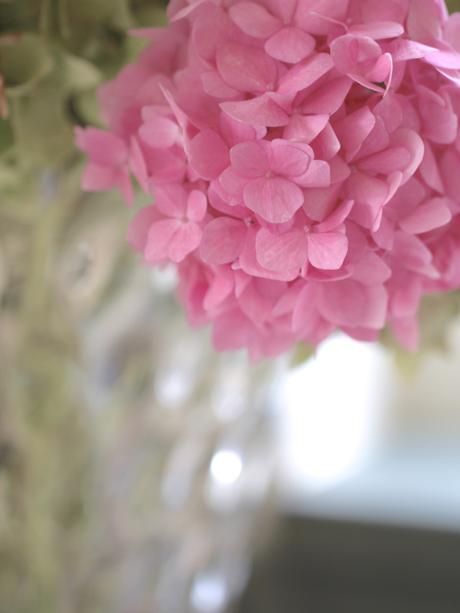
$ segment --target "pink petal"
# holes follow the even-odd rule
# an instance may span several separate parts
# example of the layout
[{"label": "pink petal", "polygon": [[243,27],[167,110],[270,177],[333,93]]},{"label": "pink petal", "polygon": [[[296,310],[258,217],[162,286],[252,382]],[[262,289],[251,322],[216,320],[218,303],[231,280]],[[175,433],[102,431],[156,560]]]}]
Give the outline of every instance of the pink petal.
[{"label": "pink petal", "polygon": [[254,180],[244,188],[243,195],[244,202],[246,206],[267,221],[271,223],[283,223],[290,220],[298,209],[303,205],[304,197],[302,191],[297,185],[286,179],[277,177]]},{"label": "pink petal", "polygon": [[153,224],[149,230],[144,253],[146,261],[151,264],[156,264],[165,260],[169,257],[169,249],[175,234],[181,225],[181,221],[174,219],[164,219]]},{"label": "pink petal", "polygon": [[144,192],[149,192],[149,181],[148,172],[144,155],[137,139],[134,136],[131,141],[130,156],[130,170],[137,180]]},{"label": "pink petal", "polygon": [[387,22],[371,22],[363,24],[359,24],[350,26],[349,33],[365,35],[375,40],[394,38],[401,36],[404,32],[404,27],[399,23],[389,21]]},{"label": "pink petal", "polygon": [[260,126],[273,127],[284,126],[289,123],[289,117],[287,113],[266,94],[262,96],[243,101],[231,102],[225,102],[220,104],[221,109],[231,117],[241,122],[250,124],[254,126]]},{"label": "pink petal", "polygon": [[207,224],[203,232],[200,249],[200,253],[203,260],[207,263],[213,265],[221,265],[235,261],[239,256],[244,246],[247,232],[246,225],[241,221],[227,217],[220,217]]},{"label": "pink petal", "polygon": [[226,83],[238,90],[246,92],[261,93],[274,87],[277,76],[277,70],[276,63],[270,58],[266,54],[263,50],[245,45],[241,45],[237,43],[229,42],[218,48],[216,60],[219,72]]},{"label": "pink petal", "polygon": [[400,227],[406,232],[413,234],[421,234],[443,226],[450,222],[452,218],[452,214],[448,205],[448,201],[444,198],[433,198],[422,205],[417,207],[414,212],[400,222]]},{"label": "pink petal", "polygon": [[304,174],[307,170],[311,161],[311,156],[299,147],[282,139],[276,139],[271,142],[271,170],[276,174],[289,177],[296,177]]},{"label": "pink petal", "polygon": [[334,230],[344,222],[348,217],[354,205],[354,200],[345,200],[321,223],[316,226],[314,230],[321,232],[328,232]]},{"label": "pink petal", "polygon": [[202,230],[198,224],[191,222],[181,224],[172,238],[168,250],[168,256],[172,262],[177,263],[181,262],[185,257],[199,246],[202,234]]},{"label": "pink petal", "polygon": [[309,95],[305,102],[302,105],[302,112],[306,114],[315,113],[327,113],[331,115],[335,113],[342,105],[353,83],[351,79],[347,77],[339,77],[321,85],[316,91]]},{"label": "pink petal", "polygon": [[319,320],[318,312],[316,307],[317,301],[317,291],[315,286],[311,284],[307,284],[301,291],[296,300],[293,316],[292,324],[293,330],[300,339],[309,339],[317,327]]},{"label": "pink petal", "polygon": [[369,203],[373,207],[378,207],[383,206],[388,194],[388,187],[386,182],[374,177],[369,176],[366,174],[356,172],[348,179],[348,191],[350,198],[357,202]]},{"label": "pink petal", "polygon": [[104,191],[113,189],[117,186],[118,170],[107,166],[100,165],[90,162],[87,164],[83,174],[81,183],[83,191]]},{"label": "pink petal", "polygon": [[420,278],[412,277],[403,274],[397,286],[393,289],[393,293],[391,299],[391,315],[399,319],[414,316],[418,311],[422,294],[422,287]]},{"label": "pink petal", "polygon": [[247,183],[247,179],[242,177],[231,167],[229,167],[221,174],[218,180],[218,184],[223,190],[219,190],[219,194],[230,206],[242,204],[243,190]]},{"label": "pink petal", "polygon": [[459,170],[460,166],[460,154],[451,149],[447,149],[442,158],[440,164],[443,182],[445,187],[446,195],[455,201],[457,201],[460,193],[460,174]]},{"label": "pink petal", "polygon": [[388,48],[395,62],[402,62],[410,60],[423,58],[429,53],[435,51],[435,48],[412,40],[402,39],[398,39],[391,42]]},{"label": "pink petal", "polygon": [[190,142],[190,162],[195,171],[203,178],[208,180],[216,178],[229,164],[229,158],[227,146],[220,136],[214,131],[210,129],[205,129],[197,134]]},{"label": "pink petal", "polygon": [[229,11],[230,17],[239,27],[245,33],[256,38],[267,38],[277,31],[281,25],[280,21],[273,16],[261,6],[253,2],[247,2],[243,1],[231,7]]},{"label": "pink petal", "polygon": [[307,238],[308,242],[308,259],[311,264],[317,268],[325,270],[337,270],[341,268],[348,250],[348,240],[345,234],[338,232],[324,232],[320,233],[310,233]]},{"label": "pink petal", "polygon": [[424,59],[429,63],[437,67],[447,69],[460,69],[460,55],[457,51],[441,50],[437,50],[427,54]]},{"label": "pink petal", "polygon": [[75,132],[76,136],[76,142],[79,149],[88,154],[92,161],[101,166],[116,167],[123,163],[127,158],[127,150],[124,141],[118,136],[112,133],[95,128],[76,128]]},{"label": "pink petal", "polygon": [[265,0],[265,3],[273,14],[277,16],[279,19],[285,23],[291,22],[293,19],[295,11],[297,4],[297,0]]},{"label": "pink petal", "polygon": [[329,187],[331,183],[331,173],[329,164],[327,162],[320,160],[312,160],[307,171],[304,175],[295,178],[295,182],[300,186],[306,188],[318,188]]},{"label": "pink petal", "polygon": [[340,37],[333,40],[330,46],[332,61],[338,71],[344,74],[352,75],[361,74],[361,66],[377,60],[382,53],[380,46],[373,39],[363,36],[355,36],[348,34]]},{"label": "pink petal", "polygon": [[268,130],[264,127],[246,125],[234,119],[224,112],[220,114],[219,122],[220,132],[224,139],[230,147],[240,143],[253,140],[262,139],[266,136]]},{"label": "pink petal", "polygon": [[145,248],[151,226],[158,220],[159,216],[155,206],[149,206],[141,209],[130,223],[127,236],[127,239],[129,243],[136,251],[143,252]]},{"label": "pink petal", "polygon": [[407,7],[400,3],[400,0],[387,0],[383,3],[382,0],[368,0],[361,6],[361,10],[363,21],[367,22],[382,21],[387,21],[402,22],[405,20],[407,12]]},{"label": "pink petal", "polygon": [[444,188],[438,162],[429,143],[425,142],[425,151],[423,160],[420,166],[420,173],[427,185],[437,192],[442,193],[444,192]]},{"label": "pink petal", "polygon": [[235,308],[234,310],[225,312],[214,320],[213,333],[213,345],[217,351],[226,351],[235,350],[248,347],[251,336],[251,330],[253,326],[247,316],[243,314],[239,308]]},{"label": "pink petal", "polygon": [[203,306],[206,311],[212,310],[219,306],[232,292],[234,287],[232,276],[221,273],[214,277],[206,294],[203,302]]},{"label": "pink petal", "polygon": [[407,20],[407,25],[409,38],[422,41],[427,40],[432,40],[441,37],[441,26],[442,14],[440,8],[441,3],[434,0],[418,0],[414,3],[411,3]]},{"label": "pink petal", "polygon": [[180,135],[180,131],[178,125],[169,119],[164,117],[156,117],[156,118],[148,121],[141,126],[139,132],[140,136],[144,142],[153,147],[158,148],[168,148],[174,145]]},{"label": "pink petal", "polygon": [[244,271],[248,276],[280,281],[293,281],[298,275],[298,270],[293,270],[271,271],[261,266],[257,259],[255,247],[257,233],[255,229],[249,229],[244,247],[238,261],[242,271]]},{"label": "pink petal", "polygon": [[170,150],[149,148],[145,153],[145,159],[149,175],[149,180],[150,184],[167,183],[179,182],[183,181],[186,169],[186,164],[182,153],[174,152]]},{"label": "pink petal", "polygon": [[184,216],[186,212],[186,206],[187,194],[182,185],[177,185],[172,184],[168,185],[159,185],[155,187],[155,203],[159,210],[166,216],[171,217],[180,218]]},{"label": "pink petal", "polygon": [[368,157],[358,163],[358,169],[368,172],[380,174],[390,174],[398,170],[404,170],[411,161],[411,157],[409,151],[402,147],[394,147]]},{"label": "pink petal", "polygon": [[257,141],[251,141],[235,145],[230,151],[230,158],[233,170],[240,176],[248,179],[252,179],[262,177],[268,172],[270,168],[267,148],[263,146],[261,142]]},{"label": "pink petal", "polygon": [[312,85],[328,72],[330,71],[333,65],[330,55],[325,53],[319,53],[305,60],[289,70],[280,81],[278,92],[286,94],[293,94],[303,90]]},{"label": "pink petal", "polygon": [[423,161],[424,155],[424,143],[420,136],[413,130],[407,129],[400,129],[391,136],[391,142],[392,146],[403,147],[410,153],[410,162],[405,168],[403,174],[403,183],[407,182],[412,177]]},{"label": "pink petal", "polygon": [[431,251],[427,247],[418,237],[400,231],[395,233],[395,240],[393,248],[393,256],[403,264],[406,269],[430,276],[432,272],[431,264],[433,259]]},{"label": "pink petal", "polygon": [[361,159],[365,157],[381,151],[390,146],[390,136],[383,118],[375,116],[375,124],[369,134],[365,139],[358,151],[353,156],[354,159]]},{"label": "pink petal", "polygon": [[382,286],[366,287],[353,280],[346,280],[334,283],[326,283],[322,285],[318,303],[321,314],[332,323],[339,326],[367,328],[378,330],[384,327],[386,318],[388,302],[387,292]]},{"label": "pink petal", "polygon": [[354,280],[359,282],[364,285],[375,286],[381,285],[388,281],[391,277],[392,271],[382,259],[372,251],[368,251],[357,260],[353,265],[353,270],[352,275]]},{"label": "pink petal", "polygon": [[305,233],[299,230],[292,231],[282,234],[274,234],[263,227],[257,234],[256,243],[256,253],[257,259],[260,265],[269,270],[276,271],[292,271],[297,276],[305,263],[307,254]]},{"label": "pink petal", "polygon": [[315,157],[324,160],[328,161],[335,157],[341,148],[341,144],[336,134],[329,123],[312,144],[315,153]]},{"label": "pink petal", "polygon": [[239,91],[227,85],[216,70],[201,73],[201,79],[204,91],[209,95],[219,99],[231,99],[239,96]]},{"label": "pink petal", "polygon": [[325,114],[309,115],[296,115],[298,114],[292,116],[290,123],[285,129],[283,134],[284,138],[310,144],[326,126],[329,120],[329,115]]},{"label": "pink petal", "polygon": [[398,342],[409,351],[416,351],[419,345],[420,339],[419,325],[415,317],[410,317],[393,320],[390,325],[393,334]]},{"label": "pink petal", "polygon": [[293,27],[284,27],[272,36],[265,44],[265,51],[272,57],[283,62],[294,64],[299,62],[311,54],[315,47],[315,40],[312,36],[297,28]]},{"label": "pink petal", "polygon": [[199,222],[203,220],[205,216],[207,208],[207,200],[206,195],[202,192],[198,190],[192,190],[189,195],[187,201],[187,209],[186,214],[188,219],[193,222]]},{"label": "pink petal", "polygon": [[363,106],[335,124],[334,128],[347,154],[347,160],[350,161],[355,157],[365,140],[373,130],[376,122],[375,116],[367,106]]},{"label": "pink petal", "polygon": [[444,25],[444,38],[456,51],[460,52],[460,13],[453,13]]},{"label": "pink petal", "polygon": [[434,143],[443,144],[450,144],[454,142],[458,133],[458,118],[452,107],[449,96],[433,99],[430,93],[426,92],[426,95],[420,95],[419,108],[423,120],[425,136]]},{"label": "pink petal", "polygon": [[320,35],[324,35],[328,34],[331,28],[331,22],[344,22],[349,8],[349,0],[313,0],[299,0],[296,15],[296,21],[301,28],[313,34]]}]

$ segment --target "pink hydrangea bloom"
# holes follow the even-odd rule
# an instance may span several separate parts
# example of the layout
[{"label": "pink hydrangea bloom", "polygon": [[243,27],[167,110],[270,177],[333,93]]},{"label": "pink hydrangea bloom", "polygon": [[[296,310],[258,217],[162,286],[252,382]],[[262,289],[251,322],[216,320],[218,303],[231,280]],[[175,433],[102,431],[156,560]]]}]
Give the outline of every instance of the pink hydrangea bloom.
[{"label": "pink hydrangea bloom", "polygon": [[215,346],[221,350],[247,347],[253,357],[278,354],[299,341],[317,344],[338,328],[356,339],[375,340],[386,325],[406,348],[417,347],[417,313],[422,295],[460,288],[460,14],[449,16],[442,0],[172,0],[168,10],[171,23],[167,28],[133,32],[149,41],[136,63],[125,68],[114,81],[101,88],[100,100],[109,131],[78,130],[77,143],[90,159],[83,183],[86,189],[119,188],[130,201],[132,175],[154,202],[134,216],[128,239],[148,264],[175,263],[180,275],[179,295],[193,324],[213,323]]}]

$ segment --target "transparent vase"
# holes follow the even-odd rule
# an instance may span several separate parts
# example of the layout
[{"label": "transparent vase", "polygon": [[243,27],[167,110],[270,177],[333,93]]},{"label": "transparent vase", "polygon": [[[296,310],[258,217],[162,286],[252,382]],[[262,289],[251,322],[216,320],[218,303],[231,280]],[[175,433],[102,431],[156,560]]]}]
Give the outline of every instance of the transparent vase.
[{"label": "transparent vase", "polygon": [[270,424],[272,389],[282,367],[279,362],[251,365],[245,353],[215,354],[208,330],[191,330],[174,298],[175,277],[171,270],[153,271],[143,267],[124,244],[128,214],[113,197],[80,195],[77,170],[58,175],[44,176],[39,196],[32,190],[22,212],[12,203],[2,209],[1,255],[8,274],[3,280],[0,325],[0,355],[4,373],[0,414],[2,425],[0,511],[0,599],[14,613],[69,612],[154,613],[221,612],[229,610],[246,583],[254,547],[270,520],[270,495],[273,470]]}]

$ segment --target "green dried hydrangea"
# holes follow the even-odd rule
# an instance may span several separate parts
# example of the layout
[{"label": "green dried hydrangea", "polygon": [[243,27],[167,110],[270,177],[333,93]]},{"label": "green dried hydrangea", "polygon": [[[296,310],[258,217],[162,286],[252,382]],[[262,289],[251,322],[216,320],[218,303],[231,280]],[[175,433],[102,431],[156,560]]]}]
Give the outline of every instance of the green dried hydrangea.
[{"label": "green dried hydrangea", "polygon": [[[93,508],[93,477],[96,451],[94,425],[88,422],[83,395],[74,383],[79,366],[79,327],[108,300],[129,261],[123,247],[122,235],[126,224],[126,211],[101,197],[96,202],[80,193],[80,161],[73,144],[73,125],[99,122],[94,96],[97,85],[117,71],[135,52],[139,41],[130,41],[125,33],[128,27],[163,22],[165,10],[161,2],[128,0],[0,0],[0,549],[0,610],[10,613],[95,613],[105,611],[103,593],[108,587],[97,573],[92,573],[95,512]],[[79,254],[82,243],[90,247],[104,244],[105,257],[83,258]]]}]

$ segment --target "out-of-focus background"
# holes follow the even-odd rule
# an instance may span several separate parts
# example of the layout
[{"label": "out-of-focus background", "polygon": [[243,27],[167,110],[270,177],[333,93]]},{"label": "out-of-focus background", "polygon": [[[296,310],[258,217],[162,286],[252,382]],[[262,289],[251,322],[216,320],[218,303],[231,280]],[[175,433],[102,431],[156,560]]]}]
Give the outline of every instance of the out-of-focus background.
[{"label": "out-of-focus background", "polygon": [[125,246],[124,237],[130,214],[115,195],[82,195],[79,185],[82,162],[73,148],[73,125],[99,122],[94,89],[137,53],[140,43],[125,36],[129,27],[164,24],[164,1],[145,0],[0,0],[0,613],[271,613],[275,611],[325,613],[458,613],[460,609],[460,343],[459,296],[429,300],[423,307],[424,346],[417,358],[336,336],[327,341],[313,357],[297,356],[251,366],[244,354],[215,355],[206,330],[190,331],[173,297],[175,272],[145,270]]}]

